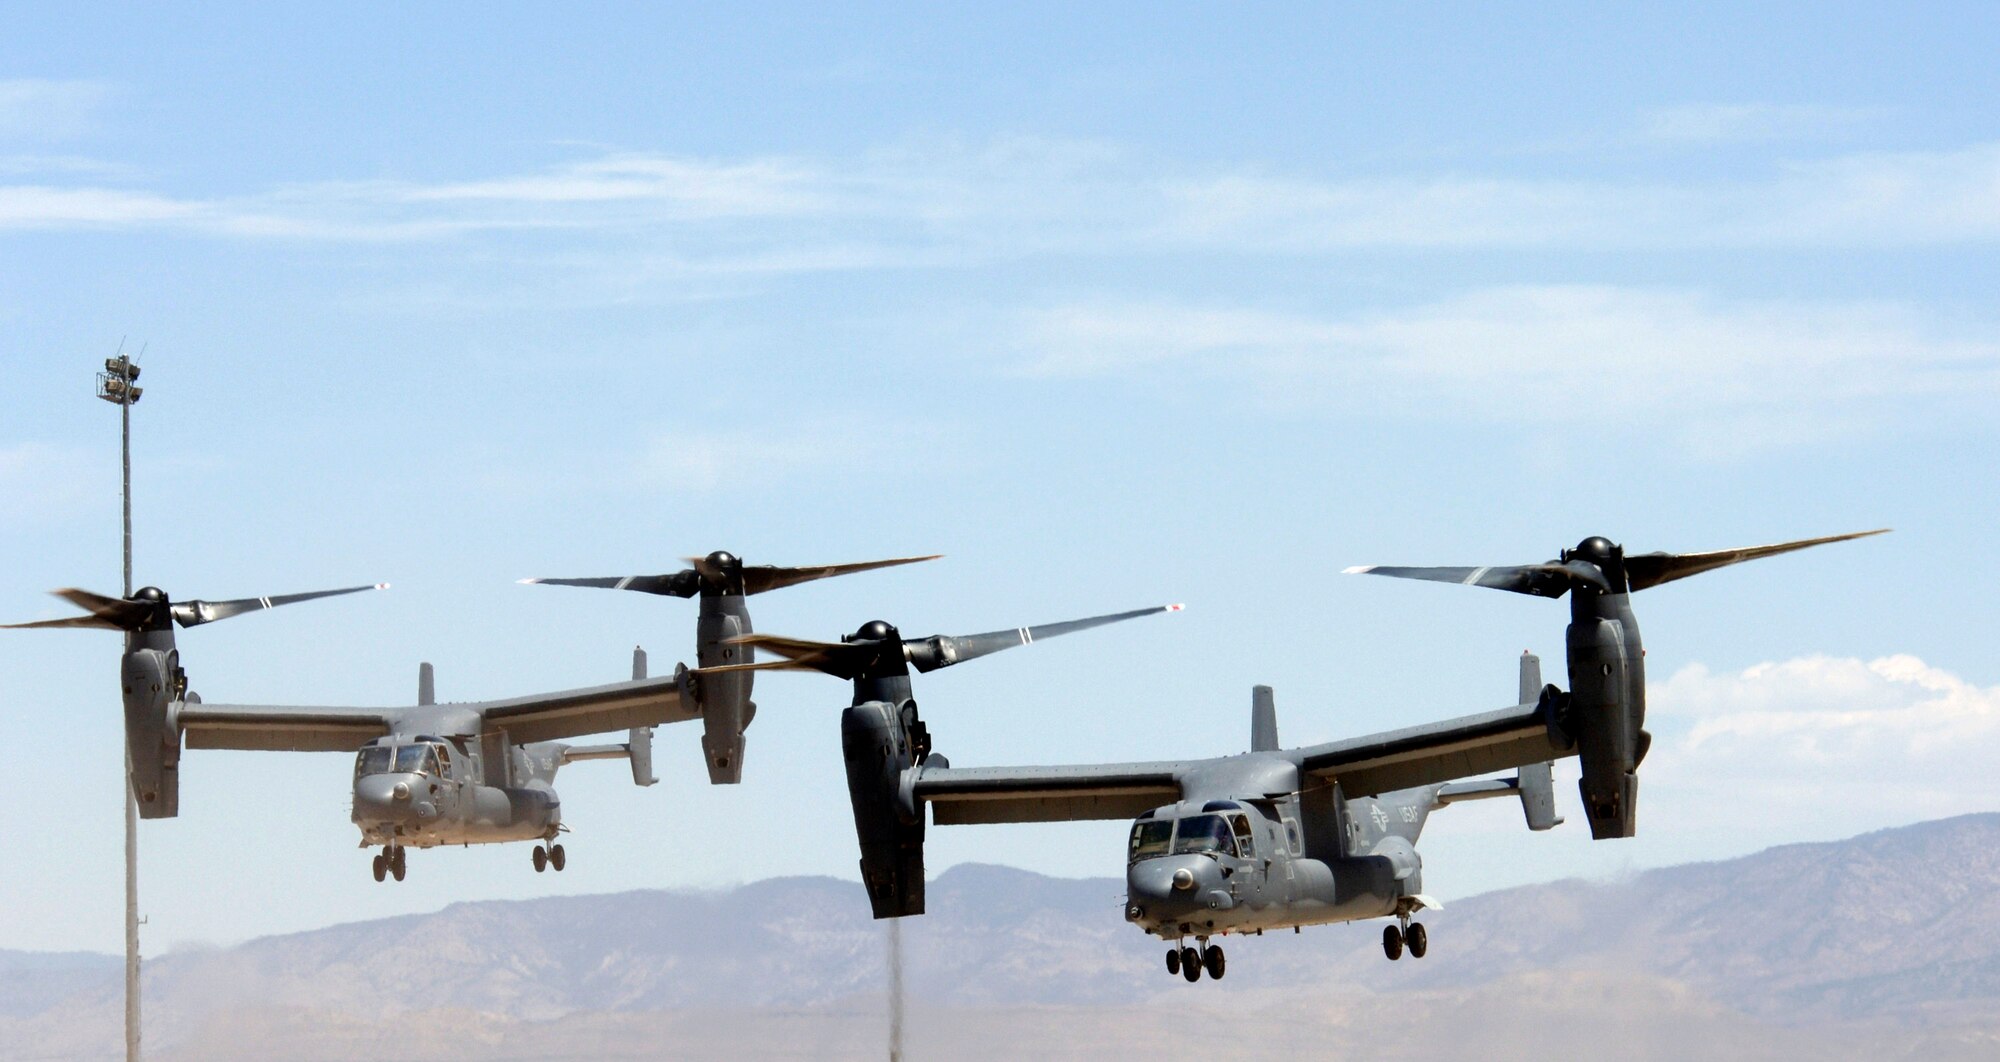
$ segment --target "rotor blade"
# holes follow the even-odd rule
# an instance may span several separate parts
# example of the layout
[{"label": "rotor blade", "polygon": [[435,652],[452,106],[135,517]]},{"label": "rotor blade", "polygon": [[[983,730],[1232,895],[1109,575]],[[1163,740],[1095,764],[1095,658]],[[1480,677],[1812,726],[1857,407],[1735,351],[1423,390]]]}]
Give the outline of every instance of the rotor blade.
[{"label": "rotor blade", "polygon": [[153,606],[147,603],[112,597],[76,588],[62,588],[50,592],[85,611],[87,615],[31,623],[3,625],[9,628],[22,629],[47,628],[95,628],[119,630],[136,629],[145,622]]},{"label": "rotor blade", "polygon": [[943,555],[927,555],[882,560],[817,566],[785,567],[762,565],[742,568],[745,595],[778,589],[825,578],[937,559]]},{"label": "rotor blade", "polygon": [[1367,565],[1345,568],[1343,574],[1372,574],[1400,578],[1424,580],[1493,588],[1511,592],[1558,599],[1570,589],[1578,579],[1603,586],[1603,576],[1590,569],[1595,579],[1588,578],[1575,567],[1550,562],[1537,565],[1482,567],[1408,567]]},{"label": "rotor blade", "polygon": [[1890,528],[1879,529],[1761,546],[1688,554],[1651,553],[1625,557],[1625,565],[1631,589],[1635,591],[1726,566],[1825,544],[1850,540],[1886,533]]},{"label": "rotor blade", "polygon": [[0,629],[44,629],[67,628],[92,628],[116,630],[124,630],[123,626],[101,616],[93,615],[86,615],[53,620],[14,624],[0,624]]},{"label": "rotor blade", "polygon": [[780,661],[723,666],[709,670],[814,670],[850,680],[860,673],[883,652],[888,651],[893,643],[877,640],[841,643],[826,643],[766,634],[750,634],[730,639],[728,643],[767,650],[787,659]]},{"label": "rotor blade", "polygon": [[77,588],[63,588],[51,591],[52,596],[57,596],[86,611],[98,615],[108,615],[121,612],[144,612],[148,606],[134,601],[95,593]]},{"label": "rotor blade", "polygon": [[387,589],[389,584],[384,583],[331,590],[213,602],[195,600],[172,603],[171,608],[174,618],[182,627],[190,627],[246,613],[298,602],[371,590]]},{"label": "rotor blade", "polygon": [[1181,611],[1184,607],[1181,603],[1146,608],[1082,619],[964,636],[936,636],[906,643],[906,653],[911,665],[922,673],[1036,641],[1087,629],[1159,613]]},{"label": "rotor blade", "polygon": [[[713,665],[695,669],[698,674],[717,673],[784,670],[791,671],[818,671],[829,674],[839,674],[805,662],[786,659],[736,664]],[[843,674],[837,677],[848,677]]]},{"label": "rotor blade", "polygon": [[518,580],[522,584],[535,584],[628,590],[664,596],[691,597],[700,591],[700,582],[695,572],[684,571],[669,574],[582,578],[529,578]]},{"label": "rotor blade", "polygon": [[118,629],[134,629],[144,624],[156,606],[152,603],[112,597],[76,588],[63,588],[50,592],[55,596],[60,597]]}]

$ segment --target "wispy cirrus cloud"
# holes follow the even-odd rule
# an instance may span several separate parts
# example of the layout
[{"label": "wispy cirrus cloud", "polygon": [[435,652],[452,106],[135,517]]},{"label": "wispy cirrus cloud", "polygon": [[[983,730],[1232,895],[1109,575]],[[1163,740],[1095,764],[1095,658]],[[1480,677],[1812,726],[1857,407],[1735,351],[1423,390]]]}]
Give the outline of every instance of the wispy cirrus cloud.
[{"label": "wispy cirrus cloud", "polygon": [[1561,285],[1497,287],[1397,309],[1330,317],[1253,308],[1148,302],[1073,303],[1024,313],[1015,342],[1024,354],[1021,371],[1048,377],[1080,377],[1141,371],[1253,389],[1277,401],[1506,421],[1547,403],[1550,395],[1603,394],[1602,417],[1610,422],[1670,427],[1695,453],[1718,456],[1852,430],[1901,417],[1910,407],[1989,409],[2000,399],[2000,337],[1987,332],[1957,333],[1911,307],[1891,303],[1731,301],[1686,290]]},{"label": "wispy cirrus cloud", "polygon": [[87,131],[94,123],[99,112],[112,95],[111,87],[103,82],[87,80],[23,79],[0,79],[0,138],[47,140],[69,139]]},{"label": "wispy cirrus cloud", "polygon": [[143,227],[174,223],[199,223],[212,213],[210,206],[147,193],[97,187],[68,188],[42,185],[0,186],[0,228]]},{"label": "wispy cirrus cloud", "polygon": [[1856,154],[1777,166],[1761,179],[1687,182],[1523,179],[1459,176],[1338,179],[1242,174],[1169,182],[1158,236],[1164,240],[1208,247],[1307,253],[1366,248],[1450,249],[1496,247],[1622,249],[1951,245],[2000,240],[2000,144],[1982,144],[1951,151]]},{"label": "wispy cirrus cloud", "polygon": [[1753,102],[1728,104],[1712,103],[1674,105],[1651,109],[1643,114],[1641,136],[1647,140],[1693,145],[1822,139],[1844,136],[1887,118],[1891,112],[1884,108]]},{"label": "wispy cirrus cloud", "polygon": [[976,146],[942,143],[886,149],[846,158],[765,157],[709,158],[623,152],[527,172],[431,183],[386,180],[304,182],[236,196],[191,196],[89,183],[0,186],[0,228],[126,224],[237,238],[433,242],[523,233],[621,241],[627,247],[674,242],[685,258],[714,253],[796,256],[819,246],[867,246],[889,252],[974,263],[1044,253],[1101,254],[1174,251],[1312,255],[1371,249],[1535,248],[1634,249],[1962,245],[2000,240],[2000,143],[1936,152],[1860,153],[1806,162],[1773,164],[1763,177],[1732,180],[1584,179],[1407,173],[1338,177],[1269,171],[1256,165],[1189,168],[1137,157],[1112,145],[1011,138]]}]

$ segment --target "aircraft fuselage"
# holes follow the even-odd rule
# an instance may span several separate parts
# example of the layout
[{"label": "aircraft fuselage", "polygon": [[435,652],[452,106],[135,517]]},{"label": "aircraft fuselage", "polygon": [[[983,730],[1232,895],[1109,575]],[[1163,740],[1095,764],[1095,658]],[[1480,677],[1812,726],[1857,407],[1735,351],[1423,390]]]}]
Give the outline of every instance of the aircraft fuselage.
[{"label": "aircraft fuselage", "polygon": [[[1304,802],[1296,793],[1273,798],[1199,797],[1154,809],[1135,820],[1128,852],[1126,919],[1150,934],[1171,940],[1398,916],[1422,904],[1421,863],[1414,843],[1435,801],[1436,787],[1425,787],[1368,798],[1343,799],[1336,789]],[[1220,761],[1239,769],[1227,772],[1269,774],[1273,765],[1252,754]],[[1268,782],[1247,791],[1272,791]]]}]

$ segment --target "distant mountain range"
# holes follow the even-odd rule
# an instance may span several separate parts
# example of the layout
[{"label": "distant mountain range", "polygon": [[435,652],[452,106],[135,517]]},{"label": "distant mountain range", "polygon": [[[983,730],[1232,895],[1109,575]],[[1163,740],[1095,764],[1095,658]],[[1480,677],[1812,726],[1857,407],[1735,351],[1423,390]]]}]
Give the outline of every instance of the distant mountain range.
[{"label": "distant mountain range", "polygon": [[[1785,846],[1744,858],[1654,870],[1612,883],[1565,881],[1480,895],[1431,916],[1432,954],[1391,964],[1380,955],[1375,924],[1230,940],[1227,979],[1190,985],[1165,973],[1162,946],[1124,925],[1118,879],[1059,880],[998,866],[957,866],[929,885],[930,914],[904,922],[908,1058],[1131,1057],[1164,1053],[1210,1058],[1849,1058],[2000,1059],[2000,814],[1978,814],[1874,833],[1841,842]],[[435,913],[346,925],[150,960],[146,986],[149,1057],[185,1059],[341,1058],[884,1058],[887,939],[854,882],[787,877],[716,892],[653,890],[600,896],[456,904]],[[122,1057],[117,956],[0,952],[0,1059]]]}]

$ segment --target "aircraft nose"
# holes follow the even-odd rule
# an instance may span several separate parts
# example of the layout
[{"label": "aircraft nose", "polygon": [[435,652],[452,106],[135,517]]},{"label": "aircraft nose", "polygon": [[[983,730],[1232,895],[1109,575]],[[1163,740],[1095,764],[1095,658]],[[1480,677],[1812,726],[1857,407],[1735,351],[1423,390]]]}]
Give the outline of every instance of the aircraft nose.
[{"label": "aircraft nose", "polygon": [[1128,916],[1135,920],[1170,920],[1201,905],[1200,897],[1218,884],[1214,861],[1202,856],[1148,858],[1128,867]]},{"label": "aircraft nose", "polygon": [[397,821],[412,815],[412,785],[407,777],[392,775],[369,775],[357,779],[354,786],[354,809],[356,816],[378,820]]}]

